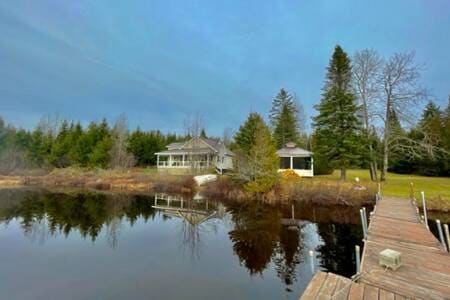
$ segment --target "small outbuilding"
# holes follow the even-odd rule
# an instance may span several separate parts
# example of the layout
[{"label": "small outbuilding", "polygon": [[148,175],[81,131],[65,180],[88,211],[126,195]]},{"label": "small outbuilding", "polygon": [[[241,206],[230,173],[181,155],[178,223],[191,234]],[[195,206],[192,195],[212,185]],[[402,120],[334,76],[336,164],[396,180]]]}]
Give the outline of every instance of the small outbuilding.
[{"label": "small outbuilding", "polygon": [[313,153],[304,149],[297,147],[295,143],[289,142],[282,148],[277,151],[277,155],[279,156],[280,160],[279,172],[282,172],[286,170],[292,170],[296,172],[299,176],[304,177],[314,177],[313,164]]}]

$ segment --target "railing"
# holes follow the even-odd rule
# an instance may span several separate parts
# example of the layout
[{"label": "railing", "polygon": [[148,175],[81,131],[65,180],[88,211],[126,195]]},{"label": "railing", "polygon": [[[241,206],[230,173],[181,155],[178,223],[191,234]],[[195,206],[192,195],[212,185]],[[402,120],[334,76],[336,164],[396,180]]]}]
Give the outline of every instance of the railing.
[{"label": "railing", "polygon": [[189,167],[198,168],[204,168],[209,167],[211,166],[211,162],[203,161],[159,161],[157,165],[158,167],[175,168],[191,168]]}]

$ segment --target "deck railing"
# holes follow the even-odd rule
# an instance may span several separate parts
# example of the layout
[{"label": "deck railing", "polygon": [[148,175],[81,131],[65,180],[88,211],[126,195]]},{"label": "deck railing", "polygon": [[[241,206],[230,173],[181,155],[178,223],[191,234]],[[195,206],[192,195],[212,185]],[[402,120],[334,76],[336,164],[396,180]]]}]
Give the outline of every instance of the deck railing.
[{"label": "deck railing", "polygon": [[190,167],[197,168],[206,168],[211,166],[211,162],[203,161],[159,161],[157,165],[158,167],[165,168],[192,168]]}]

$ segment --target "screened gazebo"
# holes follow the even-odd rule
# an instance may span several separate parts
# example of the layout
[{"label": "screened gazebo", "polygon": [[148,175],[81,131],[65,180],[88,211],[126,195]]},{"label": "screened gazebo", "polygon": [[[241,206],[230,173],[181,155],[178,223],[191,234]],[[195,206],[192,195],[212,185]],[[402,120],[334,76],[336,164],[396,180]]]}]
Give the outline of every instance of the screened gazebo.
[{"label": "screened gazebo", "polygon": [[282,148],[277,151],[277,155],[278,155],[280,159],[279,172],[282,172],[286,170],[294,170],[299,176],[306,177],[313,177],[314,173],[313,168],[313,153],[304,149],[297,147],[295,143],[289,142]]}]

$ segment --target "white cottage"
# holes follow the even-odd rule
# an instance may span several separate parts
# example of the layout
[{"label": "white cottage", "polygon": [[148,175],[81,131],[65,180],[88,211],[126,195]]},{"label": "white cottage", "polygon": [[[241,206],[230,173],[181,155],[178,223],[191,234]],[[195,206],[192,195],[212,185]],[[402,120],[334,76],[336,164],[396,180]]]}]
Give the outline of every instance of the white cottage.
[{"label": "white cottage", "polygon": [[313,177],[314,173],[313,168],[313,153],[298,147],[297,148],[295,143],[288,143],[282,148],[276,152],[280,159],[279,173],[290,169],[295,171],[299,176],[304,177]]},{"label": "white cottage", "polygon": [[168,144],[167,150],[161,152],[155,153],[157,156],[157,166],[159,169],[166,168],[214,168],[220,173],[233,168],[233,162],[232,157],[235,155],[221,142],[216,140],[200,137],[195,137],[186,142]]}]

